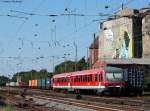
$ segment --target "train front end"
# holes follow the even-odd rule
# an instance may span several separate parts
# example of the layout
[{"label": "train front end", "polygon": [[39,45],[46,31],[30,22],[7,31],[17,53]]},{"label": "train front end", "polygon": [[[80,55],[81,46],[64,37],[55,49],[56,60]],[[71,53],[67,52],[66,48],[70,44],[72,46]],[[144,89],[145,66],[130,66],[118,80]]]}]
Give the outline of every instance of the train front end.
[{"label": "train front end", "polygon": [[104,80],[105,78],[104,82],[105,80],[105,89],[104,93],[107,94],[120,95],[123,91],[125,86],[124,75],[124,71],[123,73],[124,70],[120,68],[116,68],[112,67],[108,69],[105,69]]}]

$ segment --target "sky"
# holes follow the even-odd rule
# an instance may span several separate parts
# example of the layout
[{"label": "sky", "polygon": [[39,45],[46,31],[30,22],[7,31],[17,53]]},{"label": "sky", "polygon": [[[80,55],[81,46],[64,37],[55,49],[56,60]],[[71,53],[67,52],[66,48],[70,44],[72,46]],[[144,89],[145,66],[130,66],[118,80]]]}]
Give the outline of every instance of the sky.
[{"label": "sky", "polygon": [[[87,50],[92,42],[93,38],[93,34],[98,32],[99,23],[103,21],[120,9],[123,2],[124,7],[139,9],[148,6],[149,0],[0,0],[0,53],[0,75],[6,75],[4,76],[12,75],[17,72],[24,71],[28,71],[32,69],[38,70],[42,69],[46,69],[49,71],[53,71],[54,66],[66,60],[75,60],[75,46],[77,46],[77,50],[78,60],[83,57],[87,58]],[[105,7],[108,6],[108,8]]]}]

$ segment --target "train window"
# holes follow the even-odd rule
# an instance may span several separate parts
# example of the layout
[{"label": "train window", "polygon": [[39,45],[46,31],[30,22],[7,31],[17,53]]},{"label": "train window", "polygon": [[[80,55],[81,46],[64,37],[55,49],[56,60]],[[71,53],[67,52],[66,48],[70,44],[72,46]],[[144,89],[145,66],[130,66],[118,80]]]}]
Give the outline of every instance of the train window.
[{"label": "train window", "polygon": [[122,79],[123,78],[123,74],[121,73],[114,73],[114,77],[117,79]]},{"label": "train window", "polygon": [[102,77],[100,73],[99,76],[99,81],[102,81]]},{"label": "train window", "polygon": [[86,75],[84,75],[84,82],[86,82],[87,78],[86,80]]},{"label": "train window", "polygon": [[92,76],[90,75],[88,75],[88,81],[87,79],[88,82],[92,81]]},{"label": "train window", "polygon": [[112,73],[106,73],[106,80],[114,80],[114,74]]},{"label": "train window", "polygon": [[79,82],[81,82],[81,76],[77,76],[79,77]]},{"label": "train window", "polygon": [[76,81],[77,83],[78,79],[76,76]]},{"label": "train window", "polygon": [[78,75],[77,77],[77,82],[79,82]]},{"label": "train window", "polygon": [[89,82],[89,76],[87,76],[87,82]]},{"label": "train window", "polygon": [[86,79],[85,74],[83,77],[83,80],[85,83]]},{"label": "train window", "polygon": [[84,82],[86,82],[86,75],[84,75]]},{"label": "train window", "polygon": [[89,78],[88,82],[91,82],[92,80],[92,76],[90,75],[87,77]]},{"label": "train window", "polygon": [[90,80],[92,83],[92,75],[90,75]]},{"label": "train window", "polygon": [[86,75],[86,82],[88,82],[88,75]]},{"label": "train window", "polygon": [[78,76],[79,81],[80,83],[80,76]]},{"label": "train window", "polygon": [[81,76],[77,76],[79,77],[79,82],[81,82]]},{"label": "train window", "polygon": [[58,82],[58,79],[55,79],[55,82]]},{"label": "train window", "polygon": [[98,79],[97,75],[95,75],[95,81],[99,80]]},{"label": "train window", "polygon": [[83,79],[83,76],[82,75],[80,77],[82,83]]},{"label": "train window", "polygon": [[85,82],[85,76],[83,75],[82,77],[82,81]]},{"label": "train window", "polygon": [[70,82],[70,80],[71,79],[67,78],[67,82]]},{"label": "train window", "polygon": [[76,78],[76,82],[78,82],[78,75]]}]

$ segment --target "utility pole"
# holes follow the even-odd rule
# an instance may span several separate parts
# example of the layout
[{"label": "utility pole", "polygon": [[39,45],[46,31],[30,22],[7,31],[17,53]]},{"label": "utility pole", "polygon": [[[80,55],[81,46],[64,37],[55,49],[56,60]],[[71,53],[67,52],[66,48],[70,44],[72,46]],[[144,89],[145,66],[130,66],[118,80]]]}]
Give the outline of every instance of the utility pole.
[{"label": "utility pole", "polygon": [[87,46],[87,69],[89,69],[89,62],[88,58],[89,50]]},{"label": "utility pole", "polygon": [[77,47],[77,45],[74,41],[75,53],[75,72],[77,70],[77,66],[78,66],[77,62],[78,60]]},{"label": "utility pole", "polygon": [[65,72],[67,72],[67,56],[71,55],[69,53],[67,54],[65,53],[63,58],[65,59]]},{"label": "utility pole", "polygon": [[124,4],[122,2],[122,11],[124,8]]},{"label": "utility pole", "polygon": [[53,65],[53,74],[55,70],[54,69],[54,62],[55,56],[50,56],[52,57]]}]

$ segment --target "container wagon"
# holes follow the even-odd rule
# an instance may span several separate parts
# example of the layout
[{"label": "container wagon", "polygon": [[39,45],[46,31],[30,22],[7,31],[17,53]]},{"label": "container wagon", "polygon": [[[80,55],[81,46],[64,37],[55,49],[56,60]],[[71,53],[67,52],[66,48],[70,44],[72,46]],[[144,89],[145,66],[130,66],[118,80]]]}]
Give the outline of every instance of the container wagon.
[{"label": "container wagon", "polygon": [[38,79],[37,81],[38,83],[37,84],[39,89],[43,88],[42,87],[42,79]]},{"label": "container wagon", "polygon": [[126,83],[125,88],[125,93],[128,95],[132,94],[133,95],[142,95],[144,86],[144,73],[143,68],[139,67],[131,67],[127,69],[126,68],[126,73],[124,78]]}]

